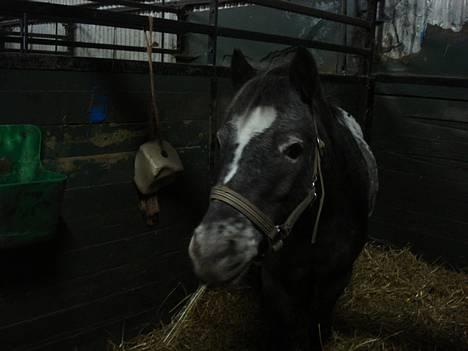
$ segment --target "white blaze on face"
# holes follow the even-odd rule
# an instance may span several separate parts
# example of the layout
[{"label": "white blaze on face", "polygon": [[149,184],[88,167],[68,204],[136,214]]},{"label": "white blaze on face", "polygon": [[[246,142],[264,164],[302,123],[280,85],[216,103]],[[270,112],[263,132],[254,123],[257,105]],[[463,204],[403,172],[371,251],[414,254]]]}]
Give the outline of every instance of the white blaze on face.
[{"label": "white blaze on face", "polygon": [[275,120],[277,115],[276,110],[272,107],[264,107],[257,107],[250,112],[249,115],[234,116],[232,123],[236,132],[235,141],[237,147],[234,153],[234,157],[232,162],[228,168],[229,170],[223,181],[224,184],[230,181],[237,172],[240,160],[244,149],[248,145],[252,138],[263,133],[272,125]]}]

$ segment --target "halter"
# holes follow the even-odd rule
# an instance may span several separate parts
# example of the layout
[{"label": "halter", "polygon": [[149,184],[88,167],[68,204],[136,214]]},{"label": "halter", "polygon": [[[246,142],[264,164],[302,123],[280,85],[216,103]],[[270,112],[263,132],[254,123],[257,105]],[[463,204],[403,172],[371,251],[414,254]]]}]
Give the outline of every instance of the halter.
[{"label": "halter", "polygon": [[297,221],[306,209],[317,200],[316,183],[318,179],[321,187],[321,195],[311,241],[314,245],[316,240],[318,225],[323,205],[325,194],[323,178],[321,168],[321,160],[320,152],[325,146],[322,140],[317,137],[314,162],[313,167],[313,177],[312,188],[308,190],[307,195],[294,209],[283,224],[275,225],[273,221],[260,209],[240,194],[224,185],[218,185],[213,187],[210,195],[210,199],[222,202],[230,206],[245,216],[265,235],[269,238],[273,251],[277,251],[281,249],[283,245],[283,241],[290,235]]}]

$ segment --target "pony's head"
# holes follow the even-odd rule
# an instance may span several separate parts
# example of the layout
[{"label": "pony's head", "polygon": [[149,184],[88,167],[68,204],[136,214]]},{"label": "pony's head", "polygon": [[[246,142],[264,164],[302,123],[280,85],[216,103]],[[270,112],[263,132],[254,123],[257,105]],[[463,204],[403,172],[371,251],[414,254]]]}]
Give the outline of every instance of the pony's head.
[{"label": "pony's head", "polygon": [[[225,122],[217,133],[220,149],[220,169],[216,185],[224,185],[241,195],[261,210],[275,223],[282,223],[302,200],[314,181],[313,165],[316,155],[317,125],[321,126],[319,116],[323,99],[316,64],[311,54],[306,49],[298,49],[290,63],[257,75],[240,51],[234,51],[231,64],[233,84],[239,89],[226,112]],[[195,229],[189,248],[189,252],[196,273],[200,279],[209,284],[219,284],[233,281],[245,272],[252,261],[259,253],[265,237],[255,224],[244,215],[224,202],[212,200],[200,225]]]}]

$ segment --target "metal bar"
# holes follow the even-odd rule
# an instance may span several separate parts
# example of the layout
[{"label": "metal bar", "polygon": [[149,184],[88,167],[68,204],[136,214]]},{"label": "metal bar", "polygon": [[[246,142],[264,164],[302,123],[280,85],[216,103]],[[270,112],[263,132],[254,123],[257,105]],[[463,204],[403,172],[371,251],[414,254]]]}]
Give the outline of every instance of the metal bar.
[{"label": "metal bar", "polygon": [[383,30],[383,28],[386,18],[385,11],[385,0],[380,0],[379,3],[379,7],[377,17],[377,25],[378,25],[377,29],[377,33],[376,46],[377,44],[376,51],[379,55],[382,51]]},{"label": "metal bar", "polygon": [[[165,47],[165,34],[163,31],[161,34],[161,48],[164,49]],[[160,61],[164,63],[165,59],[165,55],[163,54],[161,54],[161,59]],[[161,18],[165,19],[165,11],[162,11],[161,14]],[[162,4],[164,7],[165,3],[165,0],[162,0]]]},{"label": "metal bar", "polygon": [[218,0],[210,0],[209,21],[209,25],[213,27],[214,31],[209,35],[208,48],[208,63],[216,66],[216,53],[217,47],[218,25]]},{"label": "metal bar", "polygon": [[436,96],[432,96],[412,94],[390,93],[376,92],[375,94],[376,96],[393,97],[410,98],[414,98],[432,100],[445,101],[464,102],[468,102],[468,97],[464,99],[462,98],[452,98]]},{"label": "metal bar", "polygon": [[393,83],[402,84],[423,85],[444,86],[455,87],[468,88],[468,77],[441,76],[419,75],[415,75],[407,74],[403,75],[391,74],[386,74],[378,73],[374,75],[376,82],[381,83]]},{"label": "metal bar", "polygon": [[[57,42],[58,36],[58,22],[56,22],[55,25],[55,43]],[[55,46],[55,50],[53,51],[57,52],[58,51],[58,47],[56,43]]]},{"label": "metal bar", "polygon": [[176,8],[162,5],[149,4],[128,0],[89,0],[102,6],[113,5],[118,5],[137,9],[153,11],[158,12],[168,12],[177,14],[181,11]]},{"label": "metal bar", "polygon": [[368,48],[370,52],[369,59],[365,68],[365,74],[369,76],[372,73],[374,56],[375,52],[375,42],[377,11],[377,4],[380,0],[368,0],[367,17],[371,25],[371,27],[367,37],[366,47]]},{"label": "metal bar", "polygon": [[[111,50],[128,51],[135,52],[146,52],[146,47],[128,46],[124,45],[110,44],[98,43],[84,42],[65,40],[55,40],[36,38],[29,38],[29,43],[31,44],[72,47],[74,48],[78,47]],[[172,54],[176,54],[180,51],[171,49],[154,48],[152,52],[159,53]],[[2,39],[6,42],[17,43],[21,43],[21,38],[6,36]]]},{"label": "metal bar", "polygon": [[[99,10],[88,8],[45,3],[9,0],[0,1],[0,11],[5,14],[13,16],[20,17],[25,12],[35,19],[38,18],[45,20],[64,22],[72,22],[84,24],[90,24],[117,27],[141,30],[148,29],[148,22],[146,16],[134,15],[105,10]],[[160,29],[172,33],[181,33],[194,32],[204,34],[210,34],[212,30],[210,26],[186,22],[178,24],[178,21],[159,19],[155,19],[154,24]]]},{"label": "metal bar", "polygon": [[[51,51],[45,50],[38,50],[32,49],[28,51],[28,55],[33,54],[40,54],[43,56],[45,55],[43,54],[50,55],[51,53]],[[0,51],[3,53],[12,54],[17,54],[19,50],[17,49],[6,48],[2,48]],[[54,52],[53,54],[54,56],[58,55],[63,56],[67,55],[68,57],[68,53],[64,52]],[[49,69],[55,69],[55,67],[50,66]],[[21,55],[24,56],[24,54]],[[4,68],[6,67],[1,67]]]},{"label": "metal bar", "polygon": [[209,23],[214,29],[213,33],[209,36],[208,47],[208,64],[213,66],[212,76],[210,80],[210,105],[209,128],[209,139],[208,141],[209,155],[208,154],[209,162],[210,179],[211,181],[214,174],[215,163],[217,151],[216,143],[217,119],[217,95],[218,85],[216,68],[217,56],[218,19],[218,0],[210,0]]},{"label": "metal bar", "polygon": [[[69,22],[63,25],[65,30],[65,34],[67,38],[68,41],[72,42],[76,41],[76,31],[77,27],[75,23]],[[68,46],[67,49],[67,53],[72,56],[75,54],[74,49],[73,47]]]},{"label": "metal bar", "polygon": [[[146,61],[114,60],[110,58],[78,57],[74,57],[58,55],[51,55],[49,51],[47,55],[39,54],[31,54],[25,55],[20,53],[16,50],[15,52],[4,53],[0,52],[0,66],[4,69],[18,69],[49,70],[52,68],[56,70],[84,72],[95,72],[134,73],[148,73],[148,64]],[[155,71],[159,74],[164,75],[187,76],[195,76],[210,77],[214,67],[206,65],[171,63],[164,63],[155,62]],[[218,67],[217,71],[218,76],[229,77],[229,70],[225,67]]]},{"label": "metal bar", "polygon": [[[347,57],[346,53],[341,55],[337,55],[337,65],[336,70],[335,68],[336,73],[343,72],[345,72],[347,68]],[[342,45],[347,45],[348,43],[347,35],[348,27],[345,25],[341,25],[339,30],[342,30]],[[348,0],[342,0],[341,11],[342,15],[347,15],[348,4]]]},{"label": "metal bar", "polygon": [[[39,38],[64,39],[68,37],[64,35],[53,34],[39,33],[29,33],[29,40],[32,38]],[[4,36],[11,37],[16,37],[21,38],[21,33],[17,32],[9,32]]]},{"label": "metal bar", "polygon": [[[282,10],[294,13],[323,19],[346,24],[362,27],[368,29],[370,28],[370,24],[365,20],[349,16],[337,14],[305,6],[300,5],[285,1],[277,0],[249,0],[245,1],[233,0],[219,0],[219,4],[222,5],[233,3],[250,4]],[[200,0],[186,1],[182,0],[177,2],[177,6],[184,8],[203,5],[207,5],[211,2],[208,0]]]},{"label": "metal bar", "polygon": [[370,30],[370,25],[368,21],[353,17],[344,15],[337,14],[321,10],[299,5],[292,3],[284,1],[276,0],[249,0],[250,3],[262,6],[286,11],[309,16],[323,19],[350,25],[362,27]]},{"label": "metal bar", "polygon": [[302,46],[308,48],[312,48],[329,51],[340,52],[357,55],[366,56],[370,56],[370,50],[366,48],[359,48],[343,45],[329,43],[313,40],[289,37],[286,36],[274,35],[264,33],[247,31],[235,29],[219,27],[218,30],[218,36],[241,39],[265,42],[281,44],[291,46]]},{"label": "metal bar", "polygon": [[27,14],[25,13],[23,13],[21,19],[21,24],[20,29],[21,37],[20,48],[23,52],[28,50],[28,23]]},{"label": "metal bar", "polygon": [[[50,19],[54,21],[59,20],[80,23],[101,25],[135,29],[147,29],[148,24],[146,18],[142,16],[117,13],[108,11],[49,4],[20,1],[14,1],[9,0],[0,2],[0,11],[10,14],[15,15],[26,11],[32,15],[38,16]],[[347,46],[321,42],[313,40],[295,38],[289,37],[229,28],[218,27],[217,34],[219,36],[258,41],[288,45],[299,46],[366,56],[370,55],[370,50],[366,48],[358,48]],[[177,34],[194,33],[213,35],[216,30],[213,26],[201,24],[179,21],[158,18],[154,20],[154,25],[161,31]]]},{"label": "metal bar", "polygon": [[357,84],[361,85],[366,84],[368,77],[360,75],[353,75],[331,74],[320,74],[320,77],[321,81],[338,82],[342,84]]},{"label": "metal bar", "polygon": [[[125,14],[137,13],[137,14],[142,11],[138,9],[118,8],[113,8],[105,10],[108,11],[118,13],[127,13]],[[21,22],[17,19],[8,19],[10,20],[6,20],[0,21],[0,28],[5,27],[10,27],[19,26]],[[80,8],[78,7],[86,8],[95,9],[99,7],[101,5],[87,3],[85,4],[84,4],[73,6],[75,8]],[[47,21],[35,20],[31,20],[30,19],[29,24],[39,24],[48,23]]]},{"label": "metal bar", "polygon": [[[40,55],[36,54],[22,55],[16,49],[14,53],[8,53],[0,52],[0,67],[8,69],[30,69],[47,70],[53,68],[59,70],[86,71],[95,71],[127,73],[147,73],[148,67],[147,62],[142,61],[120,60],[115,61],[111,59],[101,58],[60,56],[52,55]],[[160,74],[198,76],[211,77],[213,73],[213,66],[209,65],[205,65],[174,63],[161,63],[155,62],[156,71]],[[363,76],[328,74],[320,74],[321,81],[339,82],[345,84],[356,84],[363,85],[367,81],[367,77]],[[230,69],[221,65],[216,67],[217,77],[230,78]]]},{"label": "metal bar", "polygon": [[370,29],[368,33],[367,42],[367,46],[370,51],[370,53],[365,65],[365,70],[364,75],[368,77],[367,86],[367,95],[365,100],[366,106],[365,118],[364,123],[364,135],[368,143],[370,143],[371,129],[372,128],[374,104],[374,100],[375,80],[371,76],[374,62],[375,46],[376,23],[377,11],[377,4],[379,0],[367,0],[367,19],[371,25]]}]

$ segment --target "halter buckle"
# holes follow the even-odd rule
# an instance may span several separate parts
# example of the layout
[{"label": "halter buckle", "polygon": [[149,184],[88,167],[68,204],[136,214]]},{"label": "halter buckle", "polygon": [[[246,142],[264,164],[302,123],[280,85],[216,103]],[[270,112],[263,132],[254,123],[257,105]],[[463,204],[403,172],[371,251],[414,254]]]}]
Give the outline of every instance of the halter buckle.
[{"label": "halter buckle", "polygon": [[272,241],[271,243],[273,251],[277,251],[281,249],[283,246],[283,240],[285,236],[283,234],[285,233],[285,229],[280,225],[276,225],[274,228],[275,232],[273,233],[275,233],[272,237]]}]

